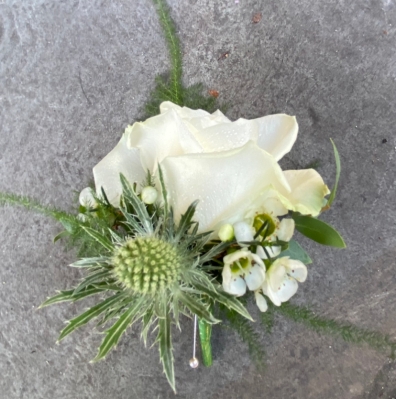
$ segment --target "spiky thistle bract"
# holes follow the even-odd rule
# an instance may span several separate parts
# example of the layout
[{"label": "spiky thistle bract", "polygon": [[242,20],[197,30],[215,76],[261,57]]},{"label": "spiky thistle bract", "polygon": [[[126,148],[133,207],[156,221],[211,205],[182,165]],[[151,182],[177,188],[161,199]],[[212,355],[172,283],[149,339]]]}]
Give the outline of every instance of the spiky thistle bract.
[{"label": "spiky thistle bract", "polygon": [[116,320],[112,326],[105,331],[105,335],[94,362],[103,358],[115,347],[128,327],[141,321],[141,337],[146,345],[149,331],[156,331],[161,362],[170,385],[175,391],[175,381],[172,348],[171,327],[173,323],[180,328],[179,315],[190,317],[196,315],[204,322],[214,324],[220,321],[212,314],[213,304],[219,303],[252,321],[252,318],[238,299],[224,292],[221,285],[209,273],[212,258],[225,251],[232,243],[215,243],[210,241],[210,232],[197,234],[198,224],[193,220],[197,202],[192,203],[181,217],[179,222],[175,224],[172,209],[167,206],[165,186],[161,187],[164,197],[163,205],[159,206],[146,205],[134,189],[121,174],[123,190],[120,207],[117,228],[109,228],[100,223],[90,224],[84,217],[79,226],[87,238],[100,245],[101,249],[99,256],[83,258],[70,265],[85,269],[87,273],[75,289],[61,292],[43,303],[44,306],[63,301],[74,301],[97,294],[106,294],[91,308],[69,321],[59,336],[60,341],[78,328],[95,319],[101,325]]}]

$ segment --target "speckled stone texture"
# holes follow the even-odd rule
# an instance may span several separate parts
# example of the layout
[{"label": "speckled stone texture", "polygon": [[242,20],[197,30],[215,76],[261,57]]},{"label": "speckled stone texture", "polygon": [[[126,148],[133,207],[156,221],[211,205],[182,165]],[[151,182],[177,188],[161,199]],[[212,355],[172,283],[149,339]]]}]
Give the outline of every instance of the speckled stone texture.
[{"label": "speckled stone texture", "polygon": [[[349,246],[347,250],[330,249],[302,240],[314,260],[307,282],[301,286],[293,302],[311,305],[319,313],[395,336],[396,302],[395,288],[396,226],[395,196],[396,154],[396,0],[279,0],[275,1],[235,0],[168,0],[183,43],[184,79],[189,84],[202,80],[207,88],[220,91],[220,100],[231,105],[227,116],[251,118],[280,111],[297,116],[300,127],[298,142],[282,164],[285,168],[299,168],[319,159],[319,170],[331,187],[335,174],[330,137],[338,144],[343,168],[338,198],[332,210],[322,217],[339,228]],[[91,168],[116,144],[123,129],[140,115],[155,76],[168,70],[170,64],[154,7],[150,0],[0,0],[0,189],[25,194],[67,210],[76,195],[92,178]],[[57,346],[55,342],[63,323],[86,305],[64,305],[36,311],[37,306],[56,289],[68,288],[80,278],[78,272],[67,267],[75,255],[52,243],[52,237],[61,230],[54,221],[18,208],[0,208],[0,302],[0,399],[85,399],[174,398],[161,369],[156,348],[144,349],[136,331],[131,330],[105,362],[89,364],[102,337],[86,327]],[[185,320],[181,333],[175,332],[175,351],[178,398],[385,399],[396,397],[396,366],[383,354],[318,335],[280,317],[270,338],[262,333],[262,344],[267,347],[267,370],[256,370],[243,343],[232,332],[219,328],[214,332],[214,363],[211,369],[190,370],[192,323]],[[251,22],[256,12],[263,15],[258,23]]]}]

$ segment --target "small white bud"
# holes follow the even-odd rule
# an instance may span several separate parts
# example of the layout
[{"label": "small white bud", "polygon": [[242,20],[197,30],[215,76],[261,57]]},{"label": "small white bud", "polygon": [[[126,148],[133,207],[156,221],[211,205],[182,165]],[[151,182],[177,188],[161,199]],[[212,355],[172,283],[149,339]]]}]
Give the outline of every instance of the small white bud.
[{"label": "small white bud", "polygon": [[218,234],[221,241],[225,242],[227,241],[231,241],[234,237],[234,229],[232,225],[230,224],[224,224],[219,230]]},{"label": "small white bud", "polygon": [[147,187],[144,187],[141,193],[141,197],[142,201],[146,204],[152,204],[156,201],[158,197],[158,193],[156,189],[154,187],[150,186],[145,186]]},{"label": "small white bud", "polygon": [[94,199],[93,190],[89,187],[85,187],[80,193],[79,197],[79,201],[81,205],[87,208],[95,208],[98,204],[95,198]]}]

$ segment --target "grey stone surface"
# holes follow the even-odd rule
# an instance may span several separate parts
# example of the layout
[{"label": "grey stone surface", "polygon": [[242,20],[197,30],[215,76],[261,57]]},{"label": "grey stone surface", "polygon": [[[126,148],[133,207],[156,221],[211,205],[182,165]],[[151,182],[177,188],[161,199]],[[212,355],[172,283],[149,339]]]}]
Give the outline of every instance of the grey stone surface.
[{"label": "grey stone surface", "polygon": [[[183,43],[186,84],[202,80],[208,88],[218,90],[222,101],[231,104],[228,116],[250,118],[280,111],[296,115],[300,125],[299,140],[282,166],[301,167],[318,158],[321,162],[319,170],[331,186],[334,170],[329,137],[337,141],[343,165],[338,200],[324,218],[339,228],[348,243],[348,250],[333,250],[303,241],[314,260],[307,282],[301,286],[294,302],[313,305],[319,313],[396,336],[395,273],[396,239],[395,183],[396,165],[396,2],[392,0],[257,1],[253,0],[169,0],[169,4]],[[45,203],[69,210],[76,192],[92,179],[91,168],[114,146],[125,126],[139,115],[156,73],[166,72],[169,62],[157,18],[151,0],[0,0],[0,189],[30,195]],[[173,398],[159,363],[156,349],[143,349],[136,332],[130,331],[117,350],[104,362],[89,365],[101,337],[87,327],[57,346],[55,341],[62,324],[85,305],[65,305],[36,311],[37,305],[55,290],[72,286],[79,274],[67,267],[74,255],[51,241],[60,228],[51,220],[17,208],[0,208],[1,261],[0,266],[0,399],[86,399]],[[213,368],[189,370],[192,327],[187,321],[175,341],[178,398],[262,398],[367,399],[396,397],[396,367],[386,356],[365,347],[361,349],[309,331],[280,317],[272,336],[261,335],[268,352],[266,372],[259,372],[250,361],[246,348],[234,334],[218,328],[215,334]],[[261,11],[262,20],[254,25],[251,17]]]}]

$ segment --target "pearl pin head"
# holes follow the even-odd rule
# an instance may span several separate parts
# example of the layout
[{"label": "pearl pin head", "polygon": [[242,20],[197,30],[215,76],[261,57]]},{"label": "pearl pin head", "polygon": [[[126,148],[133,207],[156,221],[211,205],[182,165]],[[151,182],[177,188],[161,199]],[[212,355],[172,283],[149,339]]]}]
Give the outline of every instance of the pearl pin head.
[{"label": "pearl pin head", "polygon": [[198,367],[199,366],[199,362],[197,358],[195,357],[194,357],[190,359],[189,363],[190,367],[194,369]]}]

